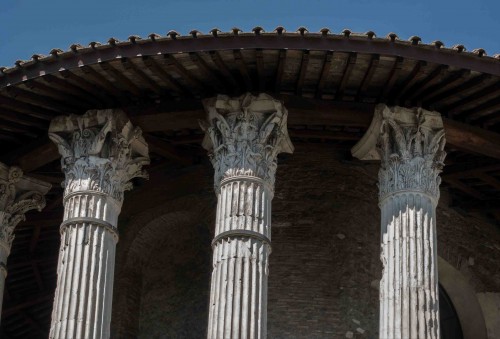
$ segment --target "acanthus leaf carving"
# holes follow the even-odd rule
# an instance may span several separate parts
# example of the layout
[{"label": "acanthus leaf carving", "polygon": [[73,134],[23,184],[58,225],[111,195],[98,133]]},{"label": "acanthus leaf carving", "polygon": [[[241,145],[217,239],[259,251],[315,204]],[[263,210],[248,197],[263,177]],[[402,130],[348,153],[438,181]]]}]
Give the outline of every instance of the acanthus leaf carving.
[{"label": "acanthus leaf carving", "polygon": [[362,139],[352,150],[353,155],[363,160],[380,158],[381,166],[379,173],[379,196],[381,200],[393,193],[408,191],[417,191],[429,195],[437,200],[439,196],[439,187],[441,180],[439,176],[444,166],[444,160],[447,154],[444,150],[445,142],[445,135],[442,120],[439,113],[417,108],[390,107],[382,104],[376,106],[374,117],[371,126]]},{"label": "acanthus leaf carving", "polygon": [[222,95],[205,101],[205,108],[208,114],[208,122],[200,122],[201,127],[206,133],[203,147],[209,151],[209,156],[215,170],[214,181],[217,187],[222,179],[238,176],[252,176],[261,178],[274,187],[275,175],[277,167],[277,156],[280,152],[293,153],[293,148],[287,130],[287,110],[280,101],[274,99],[265,93],[255,96],[248,93],[238,98],[231,98]]},{"label": "acanthus leaf carving", "polygon": [[91,110],[81,116],[72,115],[65,117],[59,117],[53,120],[49,129],[49,137],[56,144],[61,155],[61,164],[65,177],[64,185],[65,191],[65,196],[73,192],[90,191],[96,191],[107,194],[122,203],[124,191],[132,189],[131,180],[136,177],[147,178],[147,173],[142,170],[142,166],[149,164],[148,148],[139,128],[134,128],[123,112],[119,110]]},{"label": "acanthus leaf carving", "polygon": [[44,195],[50,190],[51,185],[42,181],[24,176],[20,168],[13,166],[9,168],[5,165],[0,163],[0,245],[5,246],[9,251],[14,239],[14,231],[18,223],[25,220],[25,213],[34,209],[40,211],[44,208],[46,203]]}]

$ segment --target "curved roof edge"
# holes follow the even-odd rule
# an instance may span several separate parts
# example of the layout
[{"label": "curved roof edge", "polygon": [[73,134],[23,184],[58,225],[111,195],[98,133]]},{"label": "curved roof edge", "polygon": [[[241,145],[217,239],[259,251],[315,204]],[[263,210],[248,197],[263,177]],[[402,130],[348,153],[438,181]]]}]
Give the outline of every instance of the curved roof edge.
[{"label": "curved roof edge", "polygon": [[443,42],[435,41],[430,44],[422,44],[420,37],[412,36],[408,41],[400,40],[396,34],[390,33],[384,38],[377,38],[372,31],[362,34],[354,33],[346,29],[340,34],[332,34],[326,27],[318,33],[310,33],[303,26],[294,33],[286,33],[283,27],[278,27],[271,33],[265,33],[261,27],[255,27],[252,33],[243,33],[237,28],[226,34],[215,28],[205,35],[193,29],[188,36],[182,36],[173,30],[163,37],[157,34],[150,34],[146,40],[136,36],[130,36],[127,41],[121,42],[113,38],[109,39],[107,44],[92,42],[86,47],[76,44],[71,45],[68,51],[52,49],[49,56],[35,55],[28,61],[16,61],[15,66],[10,68],[0,67],[0,88],[65,69],[72,69],[115,59],[162,54],[239,49],[288,49],[371,53],[397,56],[453,66],[493,75],[500,76],[500,54],[489,57],[483,49],[476,49],[468,53],[463,45],[456,45],[451,48],[445,48]]}]

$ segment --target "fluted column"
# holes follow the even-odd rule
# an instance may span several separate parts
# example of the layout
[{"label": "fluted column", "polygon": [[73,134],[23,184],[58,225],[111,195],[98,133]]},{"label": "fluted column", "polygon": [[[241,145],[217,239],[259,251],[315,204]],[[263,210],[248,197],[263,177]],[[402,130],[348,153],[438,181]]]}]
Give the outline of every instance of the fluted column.
[{"label": "fluted column", "polygon": [[2,306],[5,284],[5,280],[7,276],[7,259],[10,253],[14,237],[14,231],[17,224],[25,219],[25,213],[30,210],[35,209],[41,211],[45,206],[45,199],[44,195],[50,190],[51,185],[42,181],[30,177],[24,176],[20,168],[14,166],[9,167],[0,162],[0,315]]},{"label": "fluted column", "polygon": [[51,323],[50,338],[66,339],[109,338],[114,275],[115,251],[118,235],[117,224],[124,197],[124,191],[132,188],[131,179],[135,177],[145,177],[142,166],[149,163],[148,148],[142,136],[139,128],[134,128],[123,112],[118,110],[96,110],[86,112],[83,116],[65,116],[54,119],[49,128],[49,137],[57,144],[61,157],[62,168],[65,174],[64,190],[64,214],[61,226],[61,245],[58,263],[58,276]]},{"label": "fluted column", "polygon": [[381,260],[383,264],[383,272],[380,284],[380,338],[440,338],[436,236],[436,208],[439,197],[440,173],[443,167],[446,154],[444,150],[445,140],[444,131],[440,113],[427,111],[419,108],[411,109],[378,105],[371,126],[363,138],[352,150],[353,155],[363,160],[381,159],[381,166],[379,173],[379,204],[381,211]]},{"label": "fluted column", "polygon": [[267,298],[268,260],[271,249],[271,203],[273,195],[278,152],[293,153],[293,147],[288,136],[286,124],[287,112],[282,103],[265,94],[256,97],[249,94],[237,98],[219,96],[204,102],[208,117],[208,123],[201,124],[206,133],[202,146],[209,151],[209,155],[215,170],[214,184],[218,202],[217,207],[215,236],[212,243],[213,249],[213,267],[211,283],[208,334],[208,339],[240,338],[250,339],[267,338]]}]

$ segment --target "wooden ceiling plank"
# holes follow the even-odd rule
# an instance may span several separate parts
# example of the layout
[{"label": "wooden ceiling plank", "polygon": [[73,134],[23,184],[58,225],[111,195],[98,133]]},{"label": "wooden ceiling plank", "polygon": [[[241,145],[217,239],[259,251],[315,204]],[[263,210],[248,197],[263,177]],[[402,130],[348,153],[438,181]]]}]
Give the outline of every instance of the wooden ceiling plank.
[{"label": "wooden ceiling plank", "polygon": [[380,58],[379,55],[373,54],[370,60],[370,62],[366,70],[361,83],[359,87],[358,86],[358,91],[355,98],[355,101],[361,101],[363,96],[365,95],[368,88],[370,84],[372,78],[378,66]]},{"label": "wooden ceiling plank", "polygon": [[479,119],[485,121],[487,117],[492,115],[500,110],[500,96],[498,97],[483,103],[469,110],[463,112],[459,115],[465,118],[469,121],[475,121]]},{"label": "wooden ceiling plank", "polygon": [[426,65],[426,62],[422,61],[417,61],[411,71],[401,83],[397,86],[393,87],[389,95],[388,102],[399,103],[401,98],[406,92],[417,80],[417,76],[420,71],[422,67]]},{"label": "wooden ceiling plank", "polygon": [[0,95],[0,106],[9,109],[25,114],[32,117],[41,119],[46,121],[50,121],[54,117],[62,113],[61,112],[50,110],[28,103],[17,100],[13,98]]},{"label": "wooden ceiling plank", "polygon": [[74,113],[78,113],[80,110],[76,107],[66,102],[56,100],[48,98],[26,90],[16,87],[6,87],[6,93],[15,99],[18,97],[20,97],[35,106],[43,107],[50,110],[60,112],[65,114]]},{"label": "wooden ceiling plank", "polygon": [[50,74],[49,74],[41,78],[46,82],[55,87],[57,90],[68,93],[76,97],[83,97],[85,101],[89,102],[95,107],[99,108],[103,107],[103,102],[100,98],[76,85],[70,82],[65,79],[64,80]]},{"label": "wooden ceiling plank", "polygon": [[109,63],[105,63],[101,62],[99,65],[107,74],[119,81],[119,83],[125,87],[128,92],[138,97],[142,97],[143,94],[140,88],[130,79],[122,72],[118,70]]},{"label": "wooden ceiling plank", "polygon": [[[113,92],[109,93],[106,89],[108,88],[90,82],[86,79],[75,74],[75,73],[68,70],[62,70],[59,72],[63,77],[63,78],[71,82],[75,86],[81,88],[84,93],[88,93],[88,95],[99,98],[100,101],[106,103],[107,107],[116,105],[120,102],[113,96]],[[59,78],[53,76],[57,79]]]},{"label": "wooden ceiling plank", "polygon": [[165,95],[166,91],[162,89],[160,85],[146,74],[133,63],[133,62],[126,58],[122,58],[121,61],[124,68],[132,72],[143,81],[147,84],[147,86],[157,94],[160,95]]},{"label": "wooden ceiling plank", "polygon": [[435,83],[442,75],[442,74],[448,70],[449,66],[445,65],[437,65],[430,73],[421,80],[413,84],[405,93],[401,95],[400,100],[403,103],[407,101],[411,101],[421,93]]},{"label": "wooden ceiling plank", "polygon": [[163,56],[169,68],[172,68],[183,77],[183,79],[190,83],[190,85],[198,89],[198,93],[202,94],[206,92],[205,85],[199,80],[181,64],[173,55],[166,54]]},{"label": "wooden ceiling plank", "polygon": [[39,133],[35,133],[29,128],[25,126],[20,126],[14,123],[10,122],[11,123],[2,121],[1,116],[0,119],[0,129],[2,130],[0,133],[2,133],[6,131],[14,133],[19,133],[19,138],[22,138],[23,136],[27,136],[31,138],[35,138],[38,137]]},{"label": "wooden ceiling plank", "polygon": [[448,112],[450,117],[460,115],[461,112],[467,110],[468,107],[473,107],[482,104],[486,97],[491,96],[495,98],[500,96],[500,81],[495,83],[484,88],[480,88],[477,92],[464,98],[454,102],[444,107],[440,108],[440,112]]},{"label": "wooden ceiling plank", "polygon": [[109,92],[118,99],[118,101],[122,103],[127,103],[131,100],[121,92],[121,90],[114,86],[115,85],[105,77],[90,66],[86,66],[82,66],[81,69],[86,75],[90,77],[101,87],[105,88],[107,92]]},{"label": "wooden ceiling plank", "polygon": [[61,158],[55,144],[46,137],[37,140],[32,143],[27,145],[21,149],[15,150],[2,156],[2,161],[8,164],[17,165],[26,173],[33,171],[55,160]]},{"label": "wooden ceiling plank", "polygon": [[239,93],[240,89],[240,87],[238,83],[234,78],[232,74],[223,60],[218,51],[210,51],[209,53],[213,61],[216,65],[218,69],[224,76],[224,80],[229,81],[231,86],[233,89],[233,93]]},{"label": "wooden ceiling plank", "polygon": [[275,77],[275,81],[274,88],[276,93],[280,93],[281,91],[282,80],[286,63],[287,54],[287,50],[281,50],[279,51],[278,60],[278,64],[276,73]]},{"label": "wooden ceiling plank", "polygon": [[316,98],[321,99],[325,86],[328,75],[330,71],[332,59],[333,57],[333,52],[331,51],[326,51],[324,59],[322,69],[320,75],[320,76],[316,90]]},{"label": "wooden ceiling plank", "polygon": [[252,91],[253,89],[253,85],[246,65],[242,54],[240,50],[233,50],[233,54],[235,61],[236,64],[244,81],[246,88],[247,91]]},{"label": "wooden ceiling plank", "polygon": [[430,98],[437,96],[437,95],[457,86],[465,82],[467,78],[469,78],[471,73],[470,70],[460,70],[454,72],[447,77],[441,81],[430,86],[417,95],[414,96],[413,101],[414,103],[421,102],[427,102],[429,97]]},{"label": "wooden ceiling plank", "polygon": [[341,79],[337,88],[335,92],[335,99],[337,100],[341,100],[343,96],[344,92],[352,71],[356,64],[357,54],[353,52],[351,52],[348,57]]},{"label": "wooden ceiling plank", "polygon": [[388,95],[393,92],[395,84],[398,78],[403,66],[404,59],[401,57],[396,57],[392,68],[388,75],[387,79],[384,85],[381,90],[378,98],[378,102],[382,102],[384,103],[389,101]]},{"label": "wooden ceiling plank", "polygon": [[302,52],[302,55],[300,68],[299,75],[297,80],[296,89],[295,91],[296,95],[302,95],[302,89],[306,74],[309,61],[309,50],[308,52],[307,50]]},{"label": "wooden ceiling plank", "polygon": [[195,52],[189,53],[191,59],[195,64],[207,78],[211,80],[211,85],[216,92],[221,93],[228,93],[226,86],[223,83],[214,73],[205,61],[199,54]]},{"label": "wooden ceiling plank", "polygon": [[196,91],[191,90],[186,88],[173,77],[169,74],[151,57],[147,56],[142,56],[142,60],[146,67],[148,68],[167,84],[178,96],[186,96],[190,94],[196,94]]},{"label": "wooden ceiling plank", "polygon": [[462,92],[473,90],[483,87],[486,82],[493,77],[489,74],[481,74],[467,81],[440,93],[439,92],[424,99],[423,104],[427,106],[434,105],[442,106],[444,105],[438,105],[439,102],[447,100],[452,97],[463,97]]},{"label": "wooden ceiling plank", "polygon": [[0,118],[3,120],[12,122],[18,124],[16,125],[21,125],[38,129],[47,131],[48,127],[48,123],[44,120],[38,119],[26,114],[17,111],[0,108]]},{"label": "wooden ceiling plank", "polygon": [[76,108],[77,110],[79,106],[92,106],[92,102],[88,101],[86,97],[83,98],[68,94],[57,89],[53,87],[46,85],[42,83],[37,80],[33,79],[33,80],[26,81],[22,84],[30,90],[37,90],[37,95],[43,95],[47,97],[67,103],[69,103]]}]

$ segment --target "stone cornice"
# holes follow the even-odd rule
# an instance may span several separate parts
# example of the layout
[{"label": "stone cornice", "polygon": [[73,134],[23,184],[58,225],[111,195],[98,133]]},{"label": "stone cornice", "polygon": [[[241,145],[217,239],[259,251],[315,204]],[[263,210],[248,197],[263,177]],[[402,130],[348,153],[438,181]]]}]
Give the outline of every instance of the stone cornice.
[{"label": "stone cornice", "polygon": [[44,195],[50,190],[51,185],[42,181],[30,177],[24,176],[20,168],[14,166],[10,167],[0,163],[0,246],[3,246],[9,253],[14,237],[14,231],[17,224],[25,219],[25,213],[30,210],[35,209],[40,211],[44,208],[46,203]]},{"label": "stone cornice", "polygon": [[287,128],[287,111],[281,102],[266,94],[260,94],[256,97],[248,93],[237,98],[230,98],[224,95],[205,100],[204,105],[208,115],[207,122],[200,122],[202,128],[206,133],[202,146],[207,150],[215,170],[214,184],[217,188],[222,179],[240,176],[257,177],[266,181],[270,186],[274,188],[275,175],[277,164],[277,155],[282,152],[293,153],[293,146],[289,138]]},{"label": "stone cornice", "polygon": [[379,173],[379,195],[381,201],[392,194],[401,193],[410,191],[424,193],[437,200],[439,196],[439,186],[441,181],[439,174],[442,170],[446,153],[444,149],[445,137],[442,119],[439,113],[417,108],[390,107],[381,104],[376,106],[373,120],[367,132],[363,137],[351,150],[354,157],[364,160],[381,160],[381,167]]},{"label": "stone cornice", "polygon": [[90,110],[81,116],[73,115],[56,117],[51,123],[49,130],[49,138],[55,142],[62,157],[61,162],[65,177],[65,196],[72,193],[79,192],[95,191],[105,193],[121,203],[123,199],[123,192],[132,188],[131,178],[148,176],[142,169],[143,165],[149,164],[148,147],[142,135],[140,128],[134,128],[124,112],[120,110],[106,109],[108,110]]}]

